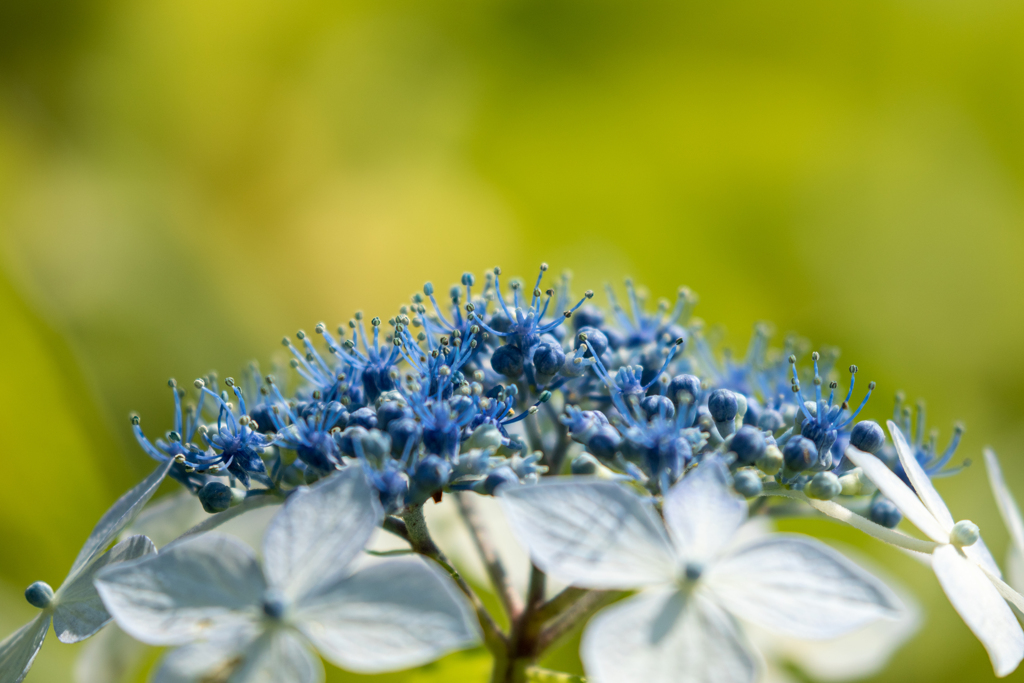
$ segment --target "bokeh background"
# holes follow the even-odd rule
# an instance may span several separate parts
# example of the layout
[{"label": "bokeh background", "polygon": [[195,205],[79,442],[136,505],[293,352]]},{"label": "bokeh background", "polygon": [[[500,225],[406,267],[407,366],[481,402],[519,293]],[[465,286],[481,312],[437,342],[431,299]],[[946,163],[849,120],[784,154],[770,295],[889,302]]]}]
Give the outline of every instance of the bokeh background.
[{"label": "bokeh background", "polygon": [[[978,464],[938,486],[958,515],[976,520],[999,559],[1007,544],[980,465],[982,445],[997,447],[1013,489],[1024,494],[1024,5],[1008,0],[839,0],[831,2],[524,0],[326,2],[319,0],[0,0],[0,464],[0,631],[10,632],[32,613],[19,592],[37,578],[57,585],[101,510],[152,466],[131,441],[127,415],[137,410],[153,434],[170,426],[169,376],[186,380],[215,368],[230,375],[251,359],[270,360],[285,332],[348,319],[356,308],[387,317],[429,278],[439,286],[491,266],[531,276],[540,260],[574,271],[578,290],[633,275],[659,297],[686,283],[701,295],[700,317],[726,326],[730,343],[740,350],[758,319],[836,346],[880,387],[868,410],[875,419],[887,417],[897,388],[925,398],[943,443],[957,418],[968,424],[961,452]],[[992,676],[984,651],[951,609],[926,568],[826,521],[802,526],[863,548],[916,591],[926,610],[927,624],[877,681],[984,681]],[[470,652],[423,671],[369,680],[472,680],[487,662]],[[57,644],[51,633],[29,682],[66,681],[78,647]],[[571,642],[560,661],[573,667]]]}]

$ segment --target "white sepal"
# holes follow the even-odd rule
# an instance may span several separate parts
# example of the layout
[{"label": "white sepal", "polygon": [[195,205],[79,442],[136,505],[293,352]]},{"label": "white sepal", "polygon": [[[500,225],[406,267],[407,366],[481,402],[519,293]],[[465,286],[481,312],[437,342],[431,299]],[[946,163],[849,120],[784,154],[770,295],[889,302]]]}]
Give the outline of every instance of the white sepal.
[{"label": "white sepal", "polygon": [[320,683],[325,677],[323,665],[318,656],[310,651],[309,646],[299,634],[288,628],[278,627],[267,631],[241,653],[241,661],[230,679],[230,683]]},{"label": "white sepal", "polygon": [[932,565],[940,584],[954,607],[974,634],[982,643],[988,652],[996,675],[1002,677],[1012,672],[1024,658],[1024,633],[1006,602],[980,567],[960,553],[953,545],[938,547],[933,553]]},{"label": "white sepal", "polygon": [[668,530],[682,559],[688,562],[706,562],[719,554],[747,518],[747,504],[730,492],[727,486],[728,470],[717,460],[708,460],[689,473],[682,481],[671,488],[664,498],[663,512]]},{"label": "white sepal", "polygon": [[368,483],[360,466],[351,466],[318,482],[308,489],[299,489],[289,497],[283,508],[270,522],[263,543],[264,566],[269,584],[279,589],[290,599],[299,599],[302,595],[316,593],[321,587],[331,585],[350,573],[352,562],[365,546],[382,519],[383,514],[377,496]]},{"label": "white sepal", "polygon": [[864,473],[910,522],[931,539],[939,543],[949,543],[949,528],[944,528],[911,489],[877,457],[849,445],[845,452],[845,456],[862,469]]},{"label": "white sepal", "polygon": [[887,424],[891,435],[900,461],[907,476],[918,496],[925,506],[942,527],[948,532],[954,526],[954,520],[948,508],[939,494],[934,487],[930,478],[916,458],[913,450],[899,428],[893,421],[889,420]]},{"label": "white sepal", "polygon": [[707,588],[721,605],[735,615],[775,632],[803,639],[830,639],[844,635],[881,618],[898,618],[902,609],[899,599],[886,585],[833,549],[814,539],[789,534],[774,534],[736,550],[723,558],[710,569],[706,578]]},{"label": "white sepal", "polygon": [[74,577],[76,573],[107,548],[127,525],[132,522],[159,487],[173,463],[172,459],[160,464],[160,465],[147,477],[115,502],[100,519],[80,551],[65,581],[66,584]]},{"label": "white sepal", "polygon": [[154,545],[146,536],[136,535],[125,539],[81,569],[70,581],[59,588],[54,597],[53,625],[58,638],[62,643],[71,643],[78,642],[93,635],[107,623],[111,617],[105,608],[93,584],[93,580],[98,572],[109,565],[131,560],[156,552]]},{"label": "white sepal", "polygon": [[671,581],[675,578],[677,562],[662,523],[647,501],[618,483],[579,477],[553,477],[531,486],[499,488],[498,496],[510,525],[519,541],[528,548],[535,564],[544,571],[570,584],[599,589],[630,589]]},{"label": "white sepal", "polygon": [[263,575],[251,549],[238,539],[210,532],[167,547],[160,553],[106,568],[97,575],[96,586],[105,606],[121,628],[138,640],[153,645],[178,645],[204,638],[215,638],[258,620],[266,586]]},{"label": "white sepal", "polygon": [[345,579],[296,605],[293,620],[296,626],[317,648],[324,657],[344,669],[359,673],[376,673],[408,668],[430,662],[449,652],[475,645],[480,639],[476,621],[464,597],[440,568],[417,557],[401,557],[369,564]]},{"label": "white sepal", "polygon": [[695,683],[753,683],[758,671],[757,657],[730,616],[697,591],[688,595],[678,590],[663,588],[648,590],[603,610],[590,622],[583,636],[580,651],[589,682],[596,683],[676,683],[680,681]]},{"label": "white sepal", "polygon": [[50,615],[46,610],[36,616],[33,620],[8,637],[0,643],[0,683],[19,683],[24,679],[41,647],[50,624]]}]

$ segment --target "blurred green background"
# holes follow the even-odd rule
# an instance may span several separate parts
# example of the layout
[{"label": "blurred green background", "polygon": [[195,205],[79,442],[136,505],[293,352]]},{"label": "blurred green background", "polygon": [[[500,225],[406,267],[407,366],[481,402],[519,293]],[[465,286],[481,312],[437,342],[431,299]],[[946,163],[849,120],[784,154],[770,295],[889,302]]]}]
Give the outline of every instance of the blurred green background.
[{"label": "blurred green background", "polygon": [[[248,0],[0,0],[0,368],[0,415],[4,492],[0,497],[0,626],[8,633],[32,612],[19,593],[33,579],[58,583],[103,508],[152,465],[132,443],[127,414],[137,409],[153,434],[170,426],[169,376],[186,380],[215,368],[228,375],[252,358],[268,361],[284,333],[347,319],[356,308],[387,316],[428,278],[440,285],[493,265],[531,276],[540,260],[575,271],[578,290],[632,274],[659,297],[686,283],[703,297],[697,315],[726,325],[732,345],[743,349],[753,322],[764,319],[840,348],[880,388],[868,412],[883,419],[898,388],[926,399],[943,444],[956,418],[968,423],[961,454],[979,460],[967,473],[938,484],[954,511],[979,523],[999,560],[1007,544],[980,463],[982,445],[996,446],[1016,494],[1024,496],[1024,159],[1024,6],[1008,0],[838,0],[834,2],[636,2],[525,0],[328,2]],[[808,526],[821,535],[861,545],[916,590],[928,623],[878,681],[972,681],[992,678],[985,653],[951,609],[926,568],[823,521]],[[65,681],[77,647],[59,646],[51,634],[29,681]],[[486,663],[471,655],[391,681],[470,680]]]}]

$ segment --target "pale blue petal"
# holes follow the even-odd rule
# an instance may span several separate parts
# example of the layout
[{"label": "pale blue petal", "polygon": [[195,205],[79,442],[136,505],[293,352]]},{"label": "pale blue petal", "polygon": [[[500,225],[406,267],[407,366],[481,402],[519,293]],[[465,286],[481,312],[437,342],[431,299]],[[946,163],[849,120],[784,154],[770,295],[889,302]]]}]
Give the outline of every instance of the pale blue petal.
[{"label": "pale blue petal", "polygon": [[109,621],[111,617],[105,608],[93,584],[93,580],[98,572],[106,567],[117,563],[136,559],[156,552],[154,545],[146,536],[136,535],[122,541],[81,569],[68,584],[61,586],[55,594],[53,619],[54,629],[60,642],[73,643],[92,636]]},{"label": "pale blue petal", "polygon": [[589,623],[584,632],[580,650],[589,683],[753,683],[758,673],[757,657],[730,616],[699,592],[687,595],[677,590],[651,589],[603,610]]},{"label": "pale blue petal", "polygon": [[350,573],[352,560],[361,552],[382,520],[383,514],[378,498],[359,467],[353,466],[322,480],[308,489],[300,489],[290,496],[283,508],[271,521],[264,539],[264,564],[268,581],[291,599],[318,592],[321,587],[332,585]]},{"label": "pale blue petal", "polygon": [[510,525],[520,542],[528,548],[535,564],[544,571],[569,584],[600,589],[628,589],[673,581],[677,572],[677,562],[663,524],[647,501],[618,483],[590,479],[554,477],[534,485],[500,488],[498,495]]},{"label": "pale blue petal", "polygon": [[747,517],[747,504],[727,489],[728,470],[717,460],[710,460],[703,463],[672,488],[665,497],[663,511],[668,529],[679,553],[684,561],[707,562],[720,553],[727,545]]},{"label": "pale blue petal", "polygon": [[0,643],[0,683],[19,683],[24,679],[41,647],[50,623],[50,617],[48,613],[42,611],[37,617]]},{"label": "pale blue petal", "polygon": [[155,645],[179,645],[199,639],[214,638],[218,633],[236,629],[260,619],[266,584],[252,550],[238,539],[210,532],[172,545],[155,555],[109,567],[99,573],[95,584],[105,605],[120,627],[138,640]]},{"label": "pale blue petal", "polygon": [[476,620],[464,596],[440,568],[417,557],[402,557],[370,564],[321,593],[309,597],[295,608],[293,622],[313,643],[324,657],[344,669],[360,673],[375,673],[398,670],[428,663],[452,651],[473,646],[480,641]]},{"label": "pale blue petal", "polygon": [[902,605],[894,593],[882,582],[833,549],[814,539],[789,534],[774,534],[769,537],[749,544],[724,557],[709,570],[705,580],[708,589],[720,604],[736,616],[781,634],[806,639],[828,639],[842,636],[880,618],[898,618],[902,612]]},{"label": "pale blue petal", "polygon": [[174,463],[169,460],[160,465],[146,478],[114,503],[101,518],[80,551],[65,581],[66,584],[75,574],[109,546],[126,526],[132,522],[153,495]]}]

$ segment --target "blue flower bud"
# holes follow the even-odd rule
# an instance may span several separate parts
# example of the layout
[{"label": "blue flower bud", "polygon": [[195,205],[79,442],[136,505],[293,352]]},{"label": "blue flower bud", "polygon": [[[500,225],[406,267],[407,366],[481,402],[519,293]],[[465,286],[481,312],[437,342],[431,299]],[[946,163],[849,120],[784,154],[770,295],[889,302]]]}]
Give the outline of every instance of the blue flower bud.
[{"label": "blue flower bud", "polygon": [[[408,407],[397,401],[386,401],[377,408],[376,414],[377,422],[376,427],[386,432],[391,422],[397,420],[404,418],[412,417],[412,412]],[[368,429],[373,427],[365,427]],[[365,426],[365,423],[360,426]]]},{"label": "blue flower bud", "polygon": [[436,455],[428,455],[416,464],[412,477],[412,482],[417,489],[430,495],[447,484],[451,474],[451,466],[447,461]]},{"label": "blue flower bud", "polygon": [[667,397],[658,395],[651,395],[643,398],[640,404],[648,420],[652,419],[656,416],[661,415],[667,419],[672,419],[675,415],[675,407],[671,400]]},{"label": "blue flower bud", "polygon": [[783,454],[785,465],[790,471],[799,472],[809,469],[817,463],[818,459],[818,450],[814,442],[807,438],[802,436],[795,436],[786,443],[783,449]]},{"label": "blue flower bud", "polygon": [[492,355],[491,361],[491,365],[494,371],[511,379],[517,379],[523,374],[524,368],[524,358],[522,352],[516,347],[509,345],[504,345],[497,348]]},{"label": "blue flower bud", "polygon": [[592,433],[586,444],[587,451],[600,459],[609,460],[614,458],[615,454],[619,449],[622,443],[622,439],[618,432],[611,426],[601,426]]},{"label": "blue flower bud", "polygon": [[866,420],[857,423],[852,430],[850,437],[850,444],[862,451],[874,454],[878,452],[885,443],[885,435],[881,427],[874,421]]},{"label": "blue flower bud", "polygon": [[379,421],[376,411],[369,407],[363,407],[351,413],[348,421],[347,426],[351,427],[356,426],[369,430],[377,428]]},{"label": "blue flower bud", "polygon": [[682,374],[674,377],[669,384],[667,394],[670,399],[678,405],[681,401],[690,405],[695,404],[701,393],[701,383],[700,379],[693,375],[687,374]]},{"label": "blue flower bud", "polygon": [[537,372],[542,375],[553,375],[559,371],[563,365],[566,357],[564,351],[560,345],[552,343],[542,343],[537,346],[533,356],[533,362]]},{"label": "blue flower bud", "polygon": [[772,432],[776,432],[785,427],[785,420],[782,414],[775,410],[767,409],[762,411],[757,421],[757,425],[760,429]]},{"label": "blue flower bud", "polygon": [[591,455],[587,453],[582,453],[574,459],[571,464],[571,472],[575,475],[594,475],[599,471],[600,463]]},{"label": "blue flower bud", "polygon": [[38,581],[33,583],[26,589],[24,594],[26,599],[32,606],[43,609],[50,605],[54,596],[54,591],[46,582]]},{"label": "blue flower bud", "polygon": [[519,484],[519,480],[511,468],[507,466],[503,466],[494,470],[485,478],[482,489],[482,492],[487,495],[493,495],[496,489],[503,484],[515,485]]},{"label": "blue flower bud", "polygon": [[488,326],[498,332],[507,333],[512,329],[512,322],[503,313],[497,312],[493,314],[488,322]]},{"label": "blue flower bud", "polygon": [[872,521],[887,528],[896,528],[902,519],[902,514],[895,505],[888,499],[879,495],[872,502],[869,512],[869,516]]},{"label": "blue flower bud", "polygon": [[743,425],[732,438],[730,449],[737,454],[737,461],[743,465],[752,465],[766,452],[767,443],[762,432],[758,428],[748,425]]},{"label": "blue flower bud", "polygon": [[735,395],[727,389],[716,389],[710,395],[708,401],[708,409],[712,417],[716,423],[726,422],[734,419],[738,410],[738,403]]},{"label": "blue flower bud", "polygon": [[[586,326],[580,328],[577,332],[574,343],[574,348],[579,348],[582,343],[587,343],[587,350],[584,355],[587,358],[591,357],[595,352],[598,357],[602,357],[609,347],[609,342],[605,333],[594,327]],[[585,335],[585,341],[580,337]]]},{"label": "blue flower bud", "polygon": [[198,497],[205,511],[212,514],[226,510],[231,506],[233,497],[232,493],[233,489],[225,484],[214,481],[206,483],[198,492]]},{"label": "blue flower bud", "polygon": [[803,490],[806,495],[811,498],[821,500],[830,500],[840,494],[842,490],[842,486],[837,476],[831,472],[817,472],[805,486]]},{"label": "blue flower bud", "polygon": [[340,451],[345,455],[351,457],[356,457],[357,453],[354,445],[356,441],[360,441],[368,432],[365,428],[358,426],[351,426],[335,436]]},{"label": "blue flower bud", "polygon": [[747,498],[751,498],[759,495],[763,489],[763,485],[760,476],[754,471],[744,469],[736,472],[733,477],[734,487],[737,493]]},{"label": "blue flower bud", "polygon": [[574,328],[577,332],[584,327],[599,328],[603,325],[605,318],[604,313],[599,309],[590,305],[586,305],[577,310],[573,315],[571,320]]},{"label": "blue flower bud", "polygon": [[389,453],[391,445],[389,436],[375,429],[366,432],[359,442],[362,447],[363,453],[366,457],[374,458],[379,460]]},{"label": "blue flower bud", "polygon": [[411,417],[404,417],[390,422],[387,429],[392,441],[392,453],[399,457],[406,453],[408,448],[410,452],[414,452],[416,448],[422,440],[422,425]]}]

